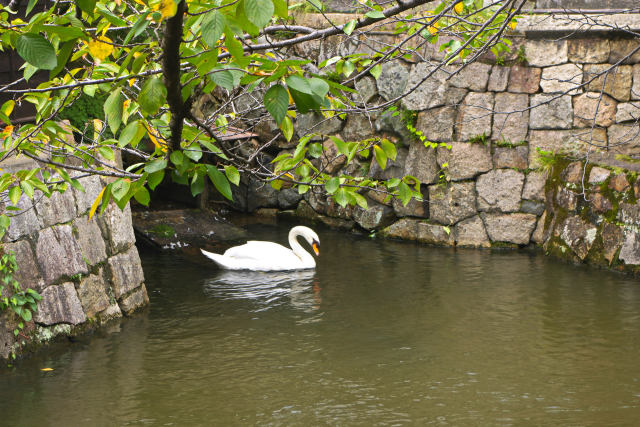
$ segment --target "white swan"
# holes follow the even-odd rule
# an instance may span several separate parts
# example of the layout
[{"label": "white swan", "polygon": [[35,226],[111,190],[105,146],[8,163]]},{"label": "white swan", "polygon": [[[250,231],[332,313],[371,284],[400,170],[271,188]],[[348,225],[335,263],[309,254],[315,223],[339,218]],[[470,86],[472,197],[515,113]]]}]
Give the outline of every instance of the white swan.
[{"label": "white swan", "polygon": [[222,269],[233,270],[274,271],[310,269],[316,266],[315,260],[300,244],[297,239],[298,235],[304,237],[311,246],[316,255],[319,255],[319,238],[315,232],[306,226],[296,226],[290,230],[288,238],[291,249],[276,243],[264,241],[249,241],[243,245],[230,248],[222,255],[200,250],[203,254],[212,260]]}]

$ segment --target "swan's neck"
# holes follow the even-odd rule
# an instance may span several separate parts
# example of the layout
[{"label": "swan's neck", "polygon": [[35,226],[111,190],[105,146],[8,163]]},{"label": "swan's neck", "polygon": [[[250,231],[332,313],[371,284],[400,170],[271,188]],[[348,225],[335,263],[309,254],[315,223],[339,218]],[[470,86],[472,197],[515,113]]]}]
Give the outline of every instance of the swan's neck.
[{"label": "swan's neck", "polygon": [[288,237],[290,246],[294,254],[307,266],[311,267],[315,267],[315,260],[312,255],[307,252],[301,245],[298,241],[297,237],[302,235],[302,233],[294,227],[290,232]]}]

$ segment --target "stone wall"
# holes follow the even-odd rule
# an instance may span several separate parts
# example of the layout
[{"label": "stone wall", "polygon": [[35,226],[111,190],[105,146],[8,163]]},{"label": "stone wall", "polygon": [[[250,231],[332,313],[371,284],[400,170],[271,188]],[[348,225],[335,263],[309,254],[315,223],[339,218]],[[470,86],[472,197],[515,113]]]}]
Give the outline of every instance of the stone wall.
[{"label": "stone wall", "polygon": [[[351,175],[362,174],[379,180],[411,174],[421,180],[424,202],[412,201],[405,207],[395,200],[388,201],[371,190],[367,195],[369,210],[339,206],[313,190],[303,197],[291,189],[280,194],[266,186],[246,185],[240,205],[250,211],[261,208],[295,209],[297,215],[345,228],[358,227],[387,236],[433,244],[472,247],[543,245],[552,254],[568,250],[576,260],[603,259],[588,255],[591,248],[614,235],[620,255],[616,259],[610,246],[605,258],[609,264],[622,263],[622,268],[635,269],[640,263],[640,255],[629,256],[640,248],[635,228],[639,209],[634,171],[640,150],[638,119],[640,109],[640,54],[636,53],[605,76],[595,77],[604,69],[619,62],[625,54],[638,46],[639,41],[612,34],[580,33],[580,37],[549,36],[534,31],[535,16],[522,33],[513,37],[513,52],[501,60],[488,56],[450,77],[456,65],[437,72],[428,81],[418,84],[433,68],[428,59],[440,59],[437,49],[429,46],[420,51],[425,61],[412,57],[409,61],[384,64],[379,78],[365,77],[356,83],[356,99],[372,102],[390,100],[417,84],[418,88],[397,103],[406,112],[396,115],[372,111],[361,115],[351,114],[344,120],[311,114],[298,116],[299,132],[318,132],[327,153],[337,153],[333,141],[321,135],[338,135],[345,140],[358,140],[380,135],[398,143],[398,157],[383,171],[374,160],[360,158],[346,172]],[[321,60],[368,49],[357,38],[342,36],[311,42],[297,48],[300,56]],[[558,178],[556,160],[588,157],[588,166],[568,181]],[[429,141],[449,144],[430,149],[406,127],[409,120]],[[316,161],[333,173],[344,167],[340,158],[331,163],[324,157]],[[606,180],[589,183],[593,171],[608,175]],[[640,15],[624,15],[625,20],[640,25]],[[378,40],[393,44],[394,36],[380,36]],[[335,15],[338,23],[352,18]],[[314,25],[311,17],[303,24]],[[290,148],[281,140],[282,149]],[[368,45],[376,44],[369,38]]]},{"label": "stone wall", "polygon": [[[87,212],[103,187],[100,177],[79,178],[85,192],[70,188],[64,194],[56,193],[49,199],[37,192],[33,201],[23,195],[18,204],[20,211],[5,211],[13,216],[9,230],[3,239],[2,252],[15,252],[19,270],[15,277],[23,288],[31,288],[39,292],[42,297],[32,322],[26,324],[23,332],[15,338],[13,332],[17,320],[8,313],[0,313],[0,358],[6,358],[12,352],[16,353],[61,334],[70,335],[115,318],[130,314],[138,308],[146,305],[148,301],[140,259],[136,248],[129,206],[122,212],[114,205],[110,205],[102,216],[95,215],[90,221]],[[10,172],[35,167],[33,163],[13,160],[2,163],[3,171]]]}]

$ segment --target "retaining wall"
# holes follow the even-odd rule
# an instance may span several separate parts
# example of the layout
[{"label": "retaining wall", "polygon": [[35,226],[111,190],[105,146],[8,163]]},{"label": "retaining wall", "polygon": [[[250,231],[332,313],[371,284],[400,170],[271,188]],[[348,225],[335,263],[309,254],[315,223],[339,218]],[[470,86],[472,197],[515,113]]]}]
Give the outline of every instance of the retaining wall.
[{"label": "retaining wall", "polygon": [[[43,298],[32,321],[27,323],[22,333],[16,337],[13,332],[18,320],[10,313],[0,313],[0,357],[8,357],[12,352],[18,353],[24,348],[45,342],[58,335],[72,335],[115,318],[130,314],[149,303],[139,256],[136,248],[129,206],[122,212],[112,203],[102,215],[88,219],[88,211],[103,187],[99,177],[79,178],[85,192],[70,188],[64,194],[56,193],[49,199],[37,191],[33,202],[23,194],[18,204],[20,212],[6,211],[13,216],[8,232],[3,239],[2,252],[15,252],[19,269],[15,277],[24,289],[28,287],[38,291]],[[33,162],[13,160],[0,164],[4,172],[11,172],[36,166]]]}]

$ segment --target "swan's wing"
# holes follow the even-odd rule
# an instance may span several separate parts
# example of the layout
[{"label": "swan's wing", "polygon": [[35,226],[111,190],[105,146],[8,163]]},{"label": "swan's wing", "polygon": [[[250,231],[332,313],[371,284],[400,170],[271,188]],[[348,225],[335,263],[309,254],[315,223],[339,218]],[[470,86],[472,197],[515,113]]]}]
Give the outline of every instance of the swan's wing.
[{"label": "swan's wing", "polygon": [[279,260],[286,259],[291,259],[293,256],[296,260],[300,260],[293,252],[292,250],[276,243],[264,241],[249,241],[244,245],[229,248],[223,255],[226,256],[238,259],[249,260],[258,260],[260,261],[271,260],[277,263]]}]

